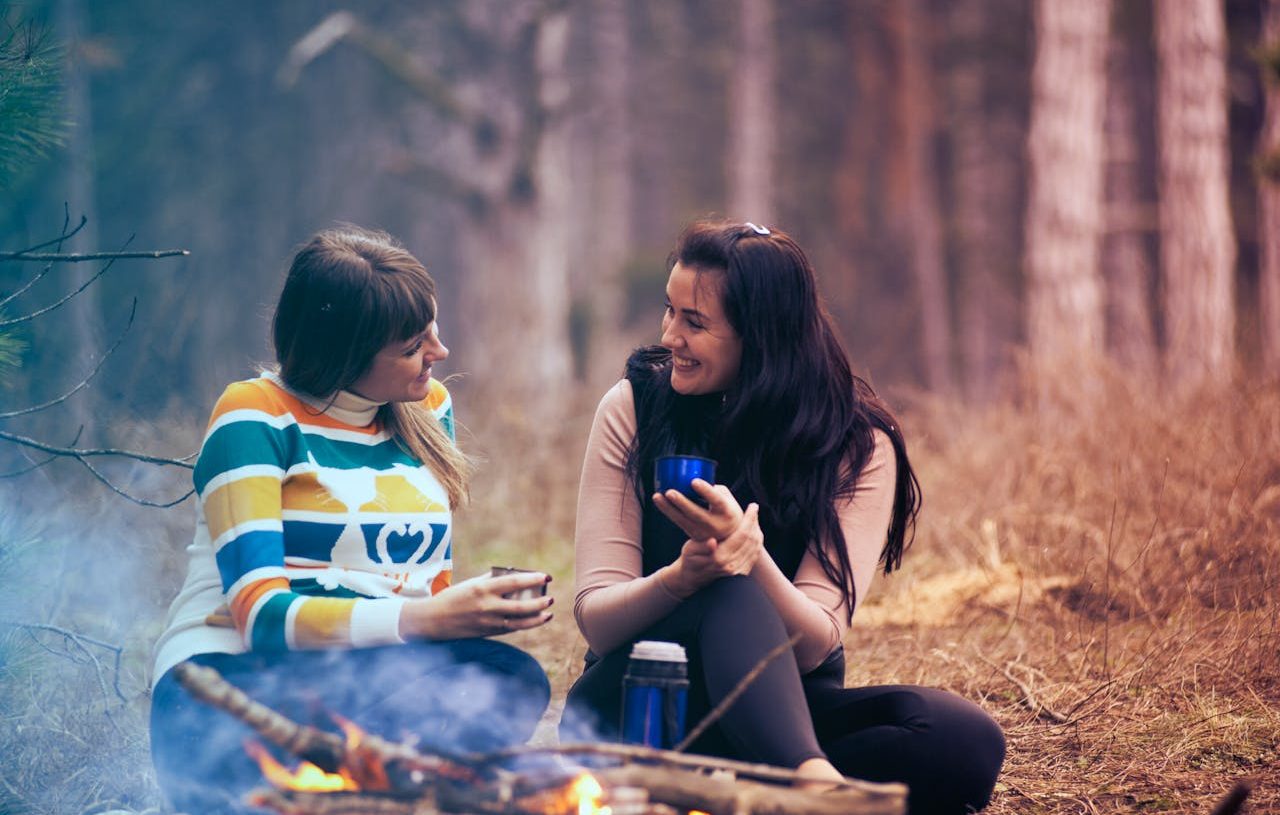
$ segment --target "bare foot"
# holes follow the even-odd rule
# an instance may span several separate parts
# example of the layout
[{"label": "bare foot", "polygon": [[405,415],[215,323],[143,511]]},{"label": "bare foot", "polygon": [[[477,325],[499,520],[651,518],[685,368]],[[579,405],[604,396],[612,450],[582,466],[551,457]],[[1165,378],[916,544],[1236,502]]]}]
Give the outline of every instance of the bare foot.
[{"label": "bare foot", "polygon": [[826,758],[812,758],[803,762],[795,770],[798,777],[794,783],[798,787],[811,791],[820,792],[836,788],[846,782],[844,777]]}]

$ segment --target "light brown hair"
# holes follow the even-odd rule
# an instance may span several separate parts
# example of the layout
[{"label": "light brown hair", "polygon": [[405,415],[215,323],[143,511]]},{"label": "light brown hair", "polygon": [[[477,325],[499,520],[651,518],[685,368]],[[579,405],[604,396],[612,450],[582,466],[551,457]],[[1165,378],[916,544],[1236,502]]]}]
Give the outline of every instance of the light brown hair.
[{"label": "light brown hair", "polygon": [[[424,266],[389,234],[351,226],[318,232],[295,253],[274,314],[272,335],[282,380],[289,388],[325,401],[353,384],[370,368],[377,353],[391,343],[402,342],[424,330],[436,317],[435,285]],[[380,407],[377,417],[383,427],[408,454],[431,469],[447,491],[453,509],[465,502],[472,465],[428,408],[417,402],[391,402]]]}]

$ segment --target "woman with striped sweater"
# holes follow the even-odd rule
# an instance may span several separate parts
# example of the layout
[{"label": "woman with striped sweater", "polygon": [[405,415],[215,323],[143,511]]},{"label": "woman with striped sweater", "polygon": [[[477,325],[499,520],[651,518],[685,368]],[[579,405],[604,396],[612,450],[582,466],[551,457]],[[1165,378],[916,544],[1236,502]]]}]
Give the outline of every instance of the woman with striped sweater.
[{"label": "woman with striped sweater", "polygon": [[550,597],[508,598],[551,580],[541,572],[479,578],[452,585],[452,510],[465,500],[470,464],[455,445],[451,397],[431,368],[450,353],[440,340],[434,285],[422,264],[386,234],[346,227],[318,233],[295,254],[276,309],[272,332],[279,369],[227,387],[214,408],[193,474],[200,505],[187,576],[156,647],[151,728],[153,757],[160,786],[178,811],[240,812],[243,793],[263,780],[242,746],[249,731],[237,721],[188,697],[170,670],[185,659],[213,667],[255,698],[300,721],[333,730],[332,712],[390,739],[410,738],[449,751],[485,750],[527,740],[549,701],[546,675],[529,655],[488,636],[541,626],[550,620]]}]

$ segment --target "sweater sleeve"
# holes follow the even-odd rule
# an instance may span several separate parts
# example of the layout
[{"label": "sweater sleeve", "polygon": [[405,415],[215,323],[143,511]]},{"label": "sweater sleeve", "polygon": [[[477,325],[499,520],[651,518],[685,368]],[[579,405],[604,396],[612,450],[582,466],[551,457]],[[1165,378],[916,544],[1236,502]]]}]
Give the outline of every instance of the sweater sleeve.
[{"label": "sweater sleeve", "polygon": [[309,466],[299,429],[291,414],[256,381],[230,385],[216,405],[195,467],[194,481],[232,620],[247,647],[255,651],[378,645],[402,642],[397,629],[402,599],[307,596],[292,591],[285,569],[282,490],[285,477]]},{"label": "sweater sleeve", "polygon": [[666,589],[656,574],[642,577],[642,510],[626,474],[626,455],[637,426],[631,384],[623,379],[602,398],[595,415],[582,468],[575,529],[575,619],[593,653],[606,654],[675,609],[681,600]]}]

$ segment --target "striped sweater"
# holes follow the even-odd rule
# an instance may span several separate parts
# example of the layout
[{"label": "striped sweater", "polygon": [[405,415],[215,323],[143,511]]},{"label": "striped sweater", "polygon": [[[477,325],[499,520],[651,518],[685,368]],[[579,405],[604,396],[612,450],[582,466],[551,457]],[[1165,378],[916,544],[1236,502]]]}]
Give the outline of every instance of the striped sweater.
[{"label": "striped sweater", "polygon": [[[167,627],[156,646],[155,678],[184,658],[200,653],[383,645],[402,642],[398,630],[400,608],[407,598],[428,596],[451,584],[451,516],[447,493],[429,469],[416,463],[373,419],[378,405],[344,391],[333,404],[319,403],[288,391],[272,373],[260,378],[231,384],[215,405],[194,471],[199,513],[186,584],[171,607]],[[451,400],[444,386],[433,379],[426,404],[453,437]]]}]

